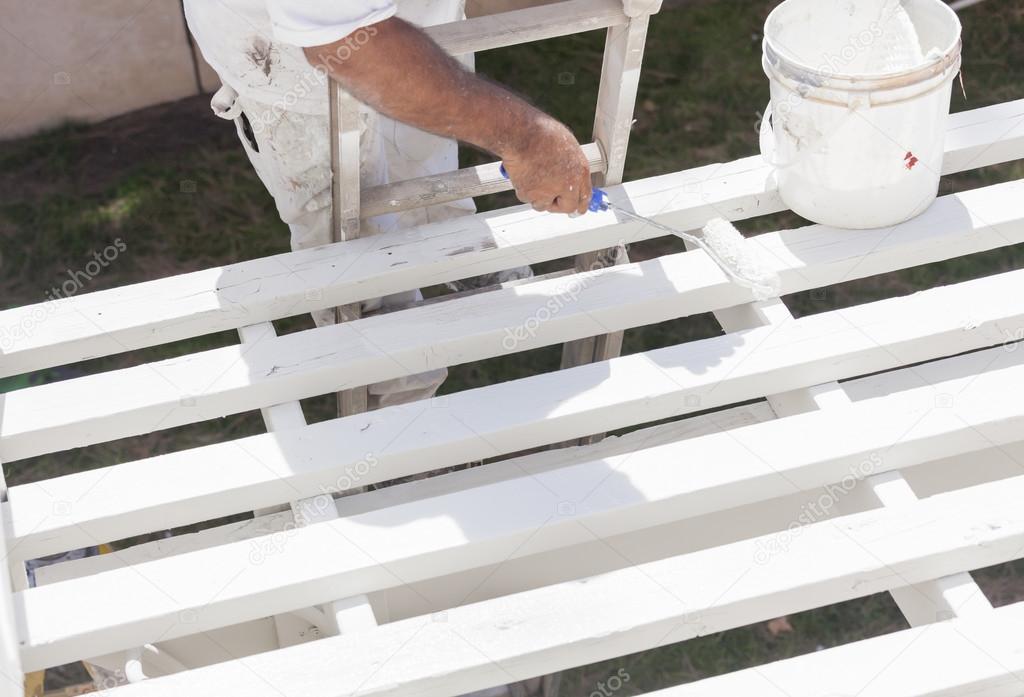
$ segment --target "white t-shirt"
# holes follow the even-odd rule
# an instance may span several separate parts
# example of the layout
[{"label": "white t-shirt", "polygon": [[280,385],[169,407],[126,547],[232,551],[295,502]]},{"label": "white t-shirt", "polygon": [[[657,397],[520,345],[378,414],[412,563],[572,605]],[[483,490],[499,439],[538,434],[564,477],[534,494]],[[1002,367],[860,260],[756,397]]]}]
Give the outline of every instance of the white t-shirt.
[{"label": "white t-shirt", "polygon": [[351,35],[354,46],[366,40],[358,31],[394,15],[397,10],[394,0],[185,0],[184,4],[188,25],[204,57],[225,83],[249,98],[269,105],[286,99],[290,109],[306,113],[323,113],[326,109],[326,82],[308,63],[300,47],[330,44]]}]

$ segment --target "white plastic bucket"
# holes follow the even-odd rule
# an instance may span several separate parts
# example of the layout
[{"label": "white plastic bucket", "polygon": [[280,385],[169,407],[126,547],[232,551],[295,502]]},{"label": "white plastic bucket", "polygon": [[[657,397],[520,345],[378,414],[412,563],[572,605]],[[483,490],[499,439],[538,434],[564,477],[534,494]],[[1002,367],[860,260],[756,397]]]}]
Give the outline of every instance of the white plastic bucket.
[{"label": "white plastic bucket", "polygon": [[765,29],[763,67],[770,81],[771,101],[762,121],[761,148],[764,159],[774,166],[780,195],[788,207],[813,222],[844,228],[860,229],[892,226],[922,213],[934,200],[938,192],[953,79],[960,70],[961,26],[956,14],[942,0],[903,0],[901,5],[919,38],[923,59],[910,68],[879,69],[878,58],[892,39],[891,10],[900,0],[786,0],[769,15]]}]

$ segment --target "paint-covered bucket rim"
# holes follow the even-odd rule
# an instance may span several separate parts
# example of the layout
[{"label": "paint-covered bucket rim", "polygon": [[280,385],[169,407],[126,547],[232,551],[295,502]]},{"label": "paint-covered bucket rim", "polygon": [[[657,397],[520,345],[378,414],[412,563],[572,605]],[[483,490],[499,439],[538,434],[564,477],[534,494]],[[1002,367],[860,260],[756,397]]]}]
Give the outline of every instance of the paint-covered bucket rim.
[{"label": "paint-covered bucket rim", "polygon": [[946,13],[955,29],[954,39],[936,58],[911,68],[883,73],[859,74],[827,71],[810,66],[786,53],[785,49],[772,42],[769,30],[774,18],[793,0],[785,0],[772,11],[766,20],[764,30],[763,51],[766,64],[788,78],[814,86],[825,86],[853,91],[872,91],[901,88],[929,80],[954,68],[959,71],[962,46],[962,25],[955,11],[942,0],[918,0],[931,3],[938,11]]}]

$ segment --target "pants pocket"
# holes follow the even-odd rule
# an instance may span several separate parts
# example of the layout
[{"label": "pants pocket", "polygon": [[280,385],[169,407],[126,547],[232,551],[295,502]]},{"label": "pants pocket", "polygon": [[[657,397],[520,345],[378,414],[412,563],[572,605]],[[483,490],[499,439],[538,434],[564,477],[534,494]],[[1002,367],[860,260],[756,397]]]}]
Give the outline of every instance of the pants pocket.
[{"label": "pants pocket", "polygon": [[235,120],[241,112],[241,107],[238,98],[238,94],[234,89],[227,85],[222,84],[215,94],[212,96],[210,104],[212,110],[217,117],[227,120]]},{"label": "pants pocket", "polygon": [[239,135],[251,148],[254,152],[259,153],[260,149],[248,117],[243,111],[235,120]]}]

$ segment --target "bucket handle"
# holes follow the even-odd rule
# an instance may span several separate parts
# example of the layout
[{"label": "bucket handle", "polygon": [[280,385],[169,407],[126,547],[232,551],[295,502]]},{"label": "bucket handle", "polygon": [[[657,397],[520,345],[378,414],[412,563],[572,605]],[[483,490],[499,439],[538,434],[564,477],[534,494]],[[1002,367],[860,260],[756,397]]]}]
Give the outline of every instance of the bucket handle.
[{"label": "bucket handle", "polygon": [[769,101],[765,108],[759,130],[760,149],[763,160],[769,165],[776,169],[785,169],[793,166],[802,160],[807,154],[815,149],[821,142],[834,135],[844,126],[855,111],[852,107],[848,109],[845,115],[829,134],[821,134],[811,147],[805,147],[801,149],[795,158],[787,162],[781,162],[776,159],[776,141],[774,134],[772,101]]},{"label": "bucket handle", "polygon": [[773,114],[772,103],[770,100],[765,108],[759,130],[760,150],[762,158],[766,163],[776,169],[784,169],[795,165],[803,156],[808,150],[804,150],[795,158],[787,163],[780,162],[775,159],[776,153],[776,142],[772,120]]}]

